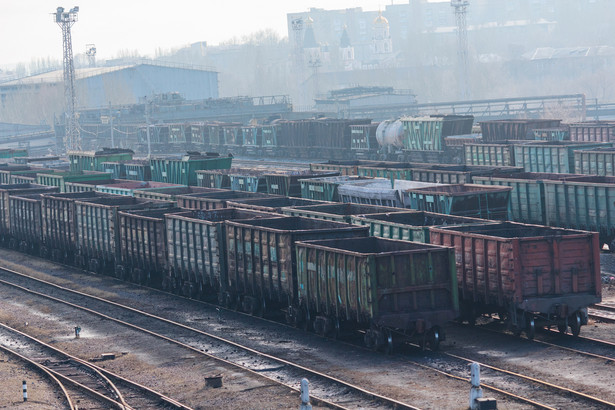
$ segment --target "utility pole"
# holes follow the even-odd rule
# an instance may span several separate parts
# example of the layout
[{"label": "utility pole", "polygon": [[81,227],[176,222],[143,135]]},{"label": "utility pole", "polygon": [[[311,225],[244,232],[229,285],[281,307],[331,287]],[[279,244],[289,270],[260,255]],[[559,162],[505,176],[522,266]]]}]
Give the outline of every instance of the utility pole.
[{"label": "utility pole", "polygon": [[467,28],[467,22],[466,17],[469,0],[451,0],[451,5],[455,10],[455,15],[457,30],[457,39],[458,44],[457,48],[458,66],[457,70],[459,91],[461,100],[468,100],[470,96],[468,81],[468,51]]},{"label": "utility pole", "polygon": [[54,15],[55,22],[59,25],[62,31],[63,43],[63,69],[64,87],[65,103],[66,107],[65,124],[66,125],[64,143],[66,150],[81,150],[81,145],[79,127],[77,119],[75,88],[74,89],[75,77],[74,62],[72,49],[71,28],[78,19],[77,15],[80,7],[76,6],[66,13],[64,7],[58,7]]}]

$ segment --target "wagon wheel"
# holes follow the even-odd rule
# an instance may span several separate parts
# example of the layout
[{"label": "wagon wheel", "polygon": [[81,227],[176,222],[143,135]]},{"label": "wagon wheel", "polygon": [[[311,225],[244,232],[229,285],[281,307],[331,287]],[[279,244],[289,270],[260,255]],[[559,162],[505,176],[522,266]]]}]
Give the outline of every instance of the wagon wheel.
[{"label": "wagon wheel", "polygon": [[576,312],[573,317],[570,323],[571,332],[574,337],[575,337],[579,336],[581,327],[581,318],[578,312]]},{"label": "wagon wheel", "polygon": [[529,316],[526,321],[526,331],[525,331],[527,338],[531,340],[534,338],[535,334],[535,321],[533,316]]},{"label": "wagon wheel", "polygon": [[428,341],[430,349],[433,351],[438,351],[439,349],[441,338],[441,331],[439,327],[438,326],[434,326],[431,330],[430,332]]},{"label": "wagon wheel", "polygon": [[393,350],[393,336],[390,330],[387,329],[384,333],[386,340],[385,339],[384,351],[386,355],[388,355],[392,354]]},{"label": "wagon wheel", "polygon": [[558,331],[562,334],[566,334],[567,332],[567,327],[568,327],[566,323],[558,323],[557,327]]}]

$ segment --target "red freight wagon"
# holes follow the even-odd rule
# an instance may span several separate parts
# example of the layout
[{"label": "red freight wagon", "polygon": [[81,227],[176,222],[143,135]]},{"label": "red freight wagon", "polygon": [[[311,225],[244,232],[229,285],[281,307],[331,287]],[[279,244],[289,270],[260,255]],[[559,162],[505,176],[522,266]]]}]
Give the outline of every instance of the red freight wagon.
[{"label": "red freight wagon", "polygon": [[557,325],[560,332],[565,332],[569,326],[574,335],[578,335],[581,325],[587,324],[587,306],[601,301],[600,256],[600,245],[597,233],[507,222],[488,224],[430,228],[430,240],[432,244],[454,246],[455,250],[462,316],[472,322],[479,313],[496,313],[505,318],[515,333],[525,332],[529,338],[533,337],[536,326]]}]

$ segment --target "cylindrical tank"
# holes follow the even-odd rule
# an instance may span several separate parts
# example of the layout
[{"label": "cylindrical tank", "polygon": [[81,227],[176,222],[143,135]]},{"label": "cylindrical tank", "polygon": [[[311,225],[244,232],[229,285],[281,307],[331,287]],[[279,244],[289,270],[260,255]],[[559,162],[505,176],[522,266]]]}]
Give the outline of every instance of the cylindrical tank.
[{"label": "cylindrical tank", "polygon": [[399,120],[385,120],[378,125],[376,132],[376,138],[380,146],[385,146],[390,145],[398,147],[403,147],[403,123]]}]

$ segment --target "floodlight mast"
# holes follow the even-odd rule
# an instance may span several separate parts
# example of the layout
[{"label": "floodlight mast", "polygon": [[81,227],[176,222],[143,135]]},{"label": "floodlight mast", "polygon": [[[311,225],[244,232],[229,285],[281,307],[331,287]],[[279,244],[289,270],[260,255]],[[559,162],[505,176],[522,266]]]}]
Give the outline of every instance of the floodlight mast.
[{"label": "floodlight mast", "polygon": [[79,6],[75,6],[66,13],[64,7],[58,7],[54,13],[55,21],[60,27],[62,31],[63,43],[63,71],[66,118],[65,125],[66,125],[64,143],[66,151],[81,150],[81,144],[79,126],[77,119],[75,88],[75,75],[73,53],[72,49],[71,28],[78,19]]}]

